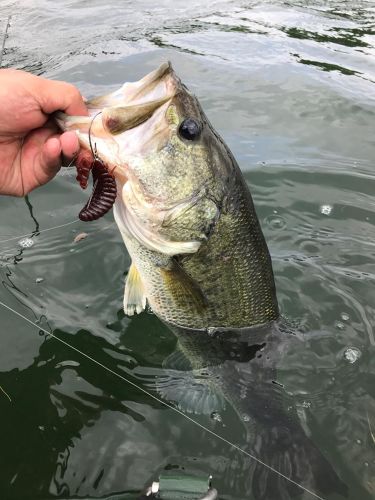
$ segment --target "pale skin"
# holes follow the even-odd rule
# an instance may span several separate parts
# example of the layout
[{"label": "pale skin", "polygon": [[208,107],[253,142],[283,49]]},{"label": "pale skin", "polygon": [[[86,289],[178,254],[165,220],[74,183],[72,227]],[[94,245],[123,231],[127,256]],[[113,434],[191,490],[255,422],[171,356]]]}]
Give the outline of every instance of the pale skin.
[{"label": "pale skin", "polygon": [[87,110],[80,92],[72,85],[66,82],[49,80],[21,71],[10,69],[0,69],[0,194],[19,196],[24,196],[34,189],[45,184],[55,176],[61,167],[64,158],[68,161],[74,157],[80,148],[75,132],[60,133],[51,116],[56,111],[60,110],[71,115],[87,115]]}]

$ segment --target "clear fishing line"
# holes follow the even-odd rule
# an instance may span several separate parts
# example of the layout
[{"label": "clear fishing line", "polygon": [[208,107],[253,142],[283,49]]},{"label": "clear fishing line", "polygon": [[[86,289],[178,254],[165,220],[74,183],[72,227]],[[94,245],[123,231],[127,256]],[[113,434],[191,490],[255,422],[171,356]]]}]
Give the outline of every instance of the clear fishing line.
[{"label": "clear fishing line", "polygon": [[0,240],[0,244],[5,243],[11,241],[18,240],[22,238],[27,237],[33,234],[38,234],[60,228],[74,224],[81,221],[79,219],[75,219],[75,220],[59,225],[44,229],[36,231],[32,231],[26,234],[25,234],[18,236],[9,238],[4,240]]},{"label": "clear fishing line", "polygon": [[0,69],[2,66],[2,64],[5,51],[5,47],[6,41],[8,37],[8,31],[10,27],[11,15],[9,15],[6,22],[6,27],[4,33],[0,55]]},{"label": "clear fishing line", "polygon": [[12,308],[0,300],[0,305],[6,309],[12,312],[19,317],[47,335],[63,344],[91,361],[113,375],[137,389],[164,406],[174,411],[201,429],[238,451],[244,455],[260,464],[280,477],[288,481],[319,500],[326,500],[314,492],[303,486],[271,466],[267,464],[260,459],[205,426],[184,413],[170,404],[160,399],[159,398],[132,381],[108,367],[59,337],[48,331],[35,323],[22,314]]}]

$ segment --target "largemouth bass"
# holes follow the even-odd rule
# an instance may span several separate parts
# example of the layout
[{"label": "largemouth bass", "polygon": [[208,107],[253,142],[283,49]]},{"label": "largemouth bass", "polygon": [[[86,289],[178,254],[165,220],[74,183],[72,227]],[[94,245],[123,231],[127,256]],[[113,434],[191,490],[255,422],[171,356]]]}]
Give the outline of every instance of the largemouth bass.
[{"label": "largemouth bass", "polygon": [[279,315],[270,255],[257,218],[250,193],[239,168],[229,149],[212,127],[196,99],[180,81],[169,64],[164,64],[138,82],[125,84],[119,91],[87,102],[90,116],[83,118],[60,116],[59,122],[65,130],[76,130],[81,144],[87,150],[95,148],[100,159],[116,179],[118,194],[114,207],[114,216],[132,260],[125,287],[124,310],[129,315],[141,312],[148,302],[154,313],[164,321],[173,325],[195,329],[245,327],[275,320]]},{"label": "largemouth bass", "polygon": [[[279,316],[271,259],[247,185],[231,152],[209,122],[197,100],[180,81],[169,64],[164,64],[137,82],[124,84],[119,90],[87,102],[90,117],[70,117],[60,113],[57,119],[63,130],[76,130],[82,147],[77,163],[83,176],[80,182],[87,183],[88,163],[101,165],[94,177],[95,183],[110,186],[112,176],[118,189],[114,205],[114,216],[132,261],[125,283],[124,310],[129,316],[140,312],[149,304],[153,311],[178,336],[178,350],[167,363],[169,371],[157,384],[158,392],[185,411],[208,414],[222,410],[228,400],[248,428],[250,438],[261,435],[260,457],[270,461],[286,474],[307,484],[314,484],[313,477],[319,476],[323,485],[321,490],[343,492],[345,488],[317,448],[307,439],[295,415],[286,416],[283,410],[283,392],[273,384],[275,360],[281,354],[272,332],[272,324]],[[265,484],[257,498],[290,498],[278,484],[278,496],[271,496]],[[113,187],[103,188],[104,204],[113,198]],[[99,203],[101,194],[96,186],[92,200]],[[259,350],[266,350],[266,344],[271,345],[269,355],[259,355]],[[256,325],[269,325],[268,331],[252,329]],[[98,209],[89,202],[87,208],[94,213]],[[259,426],[254,435],[254,424]]]}]

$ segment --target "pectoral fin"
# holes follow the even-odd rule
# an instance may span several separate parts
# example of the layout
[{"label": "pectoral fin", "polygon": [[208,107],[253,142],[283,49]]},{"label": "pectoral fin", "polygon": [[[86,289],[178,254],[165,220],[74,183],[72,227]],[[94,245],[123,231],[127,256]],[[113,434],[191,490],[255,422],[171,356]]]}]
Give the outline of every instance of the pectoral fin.
[{"label": "pectoral fin", "polygon": [[146,298],[144,288],[139,274],[134,264],[132,263],[129,270],[126,281],[125,285],[124,302],[124,311],[126,315],[130,316],[141,313],[145,309],[146,305]]},{"label": "pectoral fin", "polygon": [[175,259],[173,259],[170,268],[162,268],[161,271],[162,278],[167,289],[168,288],[172,296],[176,302],[193,307],[196,311],[201,312],[207,307],[207,300],[198,284],[193,280]]},{"label": "pectoral fin", "polygon": [[157,389],[160,395],[165,399],[175,403],[178,408],[183,411],[189,413],[210,415],[214,412],[221,412],[225,407],[225,401],[221,393],[215,389],[211,382],[209,374],[205,374],[206,370],[191,370],[191,364],[184,354],[179,349],[176,352],[169,356],[163,364],[166,370],[164,375],[157,380]]}]

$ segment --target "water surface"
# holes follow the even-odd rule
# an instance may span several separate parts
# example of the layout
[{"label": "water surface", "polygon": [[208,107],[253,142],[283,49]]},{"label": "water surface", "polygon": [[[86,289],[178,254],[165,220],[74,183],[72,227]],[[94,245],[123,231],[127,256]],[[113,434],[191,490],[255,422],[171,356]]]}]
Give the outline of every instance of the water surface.
[{"label": "water surface", "polygon": [[[2,64],[76,84],[86,96],[108,92],[128,80],[135,80],[169,58],[185,83],[196,93],[211,122],[230,146],[247,179],[272,256],[281,312],[303,339],[295,349],[288,349],[278,367],[278,378],[299,414],[307,432],[349,487],[348,498],[366,500],[375,495],[374,308],[375,238],[374,118],[375,114],[375,2],[190,1],[88,2],[69,0],[55,2],[26,0],[21,3],[4,1],[0,8],[3,32],[8,16],[12,16]],[[201,474],[213,474],[222,499],[259,499],[248,478],[249,459],[125,382],[50,337],[2,306],[0,365],[0,396],[0,498],[8,499],[99,497],[122,491],[130,499],[164,469],[186,470]],[[31,193],[27,199],[0,198],[1,222],[0,249],[1,301],[30,320],[143,387],[175,347],[175,336],[150,313],[129,319],[121,312],[124,281],[130,262],[111,214],[89,225],[76,220],[88,195],[79,188],[73,168],[64,170],[52,183]],[[228,409],[219,422],[200,415],[199,421],[240,445],[245,436],[237,416]],[[33,246],[23,249],[18,243],[22,234],[32,238]],[[72,240],[83,231],[89,236],[77,243]],[[362,354],[352,364],[351,352]],[[304,492],[298,498],[313,498]],[[325,498],[343,498],[333,494]]]}]

